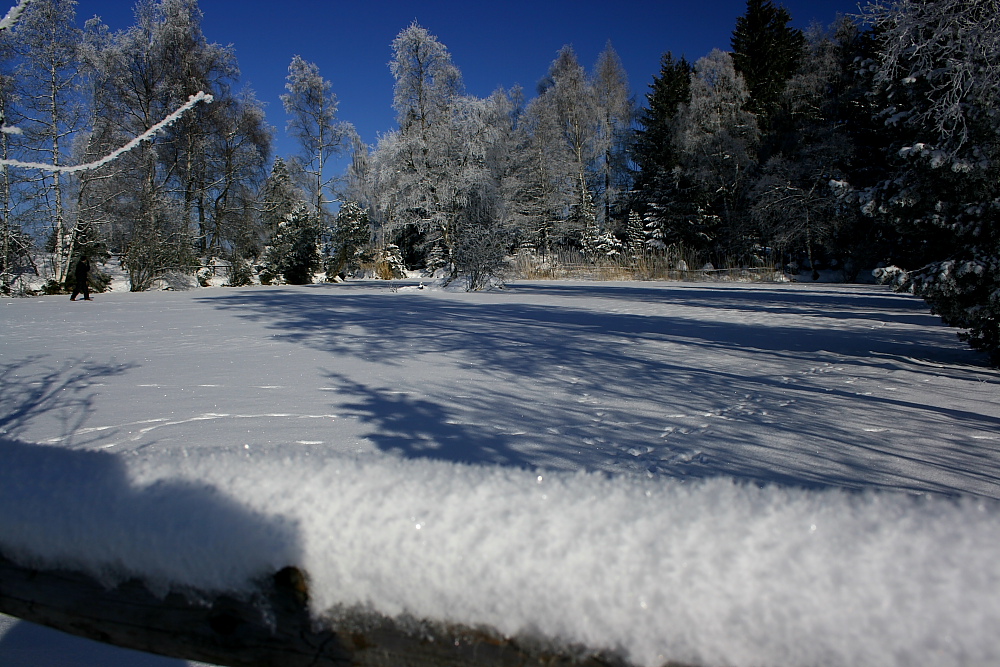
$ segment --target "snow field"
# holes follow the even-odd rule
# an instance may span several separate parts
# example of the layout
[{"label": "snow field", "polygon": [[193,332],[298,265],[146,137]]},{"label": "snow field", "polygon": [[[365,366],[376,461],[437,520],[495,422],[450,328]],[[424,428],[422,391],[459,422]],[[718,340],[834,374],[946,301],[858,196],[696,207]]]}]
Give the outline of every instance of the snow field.
[{"label": "snow field", "polygon": [[308,571],[316,616],[355,606],[616,652],[645,667],[671,660],[706,665],[982,665],[1000,662],[1000,552],[997,372],[986,368],[913,299],[872,287],[531,283],[493,294],[389,291],[377,284],[103,296],[83,307],[45,299],[0,302],[0,359],[5,390],[0,401],[0,549],[25,560],[83,568],[110,582],[137,573],[163,590],[178,585],[241,591],[256,577],[292,563]]}]

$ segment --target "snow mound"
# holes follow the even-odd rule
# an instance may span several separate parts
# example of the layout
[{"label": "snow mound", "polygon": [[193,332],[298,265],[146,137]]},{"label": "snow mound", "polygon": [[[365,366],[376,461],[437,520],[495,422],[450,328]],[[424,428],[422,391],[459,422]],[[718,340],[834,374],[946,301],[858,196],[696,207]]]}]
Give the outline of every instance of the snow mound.
[{"label": "snow mound", "polygon": [[669,660],[712,665],[894,665],[997,664],[1000,659],[1000,597],[1000,506],[995,501],[759,486],[718,478],[695,482],[627,475],[540,471],[372,455],[244,453],[196,448],[186,452],[120,455],[0,441],[0,550],[32,563],[73,565],[111,581],[137,573],[163,590],[181,584],[212,590],[241,590],[259,575],[293,564],[310,573],[313,613],[354,606],[445,622],[492,626],[504,634],[544,638],[619,653],[637,664],[651,667]]}]

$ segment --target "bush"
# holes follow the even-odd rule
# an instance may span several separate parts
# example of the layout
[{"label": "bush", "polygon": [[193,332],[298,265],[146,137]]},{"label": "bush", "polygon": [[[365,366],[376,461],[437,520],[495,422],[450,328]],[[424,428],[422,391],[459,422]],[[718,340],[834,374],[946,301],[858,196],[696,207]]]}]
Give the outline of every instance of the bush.
[{"label": "bush", "polygon": [[322,265],[322,256],[319,249],[320,227],[318,219],[305,204],[299,204],[282,220],[265,251],[259,273],[262,284],[271,284],[280,277],[286,284],[311,284],[314,275]]}]

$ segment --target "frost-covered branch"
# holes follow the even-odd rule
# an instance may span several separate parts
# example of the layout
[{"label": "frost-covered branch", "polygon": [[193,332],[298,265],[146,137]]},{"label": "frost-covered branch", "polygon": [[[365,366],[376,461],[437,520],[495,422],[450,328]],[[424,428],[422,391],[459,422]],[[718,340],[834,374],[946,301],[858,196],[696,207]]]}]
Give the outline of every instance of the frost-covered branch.
[{"label": "frost-covered branch", "polygon": [[186,112],[200,102],[211,103],[213,96],[201,91],[189,97],[187,102],[165,118],[131,141],[115,151],[96,161],[84,164],[69,166],[60,166],[35,162],[24,162],[16,160],[0,160],[0,165],[62,173],[75,173],[97,169],[109,163],[135,148],[143,142],[151,139],[157,134],[175,122]]},{"label": "frost-covered branch", "polygon": [[941,0],[937,2],[922,2],[915,0],[870,3],[864,10],[867,23],[883,31],[881,63],[875,82],[891,93],[920,85],[925,102],[916,108],[898,108],[894,120],[904,119],[914,125],[922,124],[934,132],[934,148],[951,158],[968,142],[973,131],[969,124],[983,111],[994,108],[1000,81],[1000,0]]},{"label": "frost-covered branch", "polygon": [[[13,27],[17,22],[27,7],[31,0],[20,0],[18,4],[10,9],[0,22],[0,33]],[[0,133],[9,134],[21,134],[21,130],[16,127],[7,126],[4,121],[3,114],[0,112]]]},{"label": "frost-covered branch", "polygon": [[12,28],[17,22],[29,4],[31,0],[20,0],[18,4],[10,9],[3,19],[0,22],[0,31]]}]

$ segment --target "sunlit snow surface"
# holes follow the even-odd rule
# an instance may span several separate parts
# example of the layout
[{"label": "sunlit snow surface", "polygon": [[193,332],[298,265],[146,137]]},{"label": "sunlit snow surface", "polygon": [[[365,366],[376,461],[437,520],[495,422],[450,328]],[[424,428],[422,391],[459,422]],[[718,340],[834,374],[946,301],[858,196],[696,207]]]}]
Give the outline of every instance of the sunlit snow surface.
[{"label": "sunlit snow surface", "polygon": [[502,292],[478,294],[368,284],[98,295],[93,303],[69,303],[66,297],[0,301],[0,550],[20,558],[84,568],[112,581],[128,572],[141,574],[164,590],[173,583],[236,590],[258,575],[293,563],[310,572],[314,612],[353,604],[619,652],[638,664],[656,666],[667,659],[709,665],[980,665],[1000,663],[1000,373],[987,367],[915,299],[868,286],[519,282]]}]

